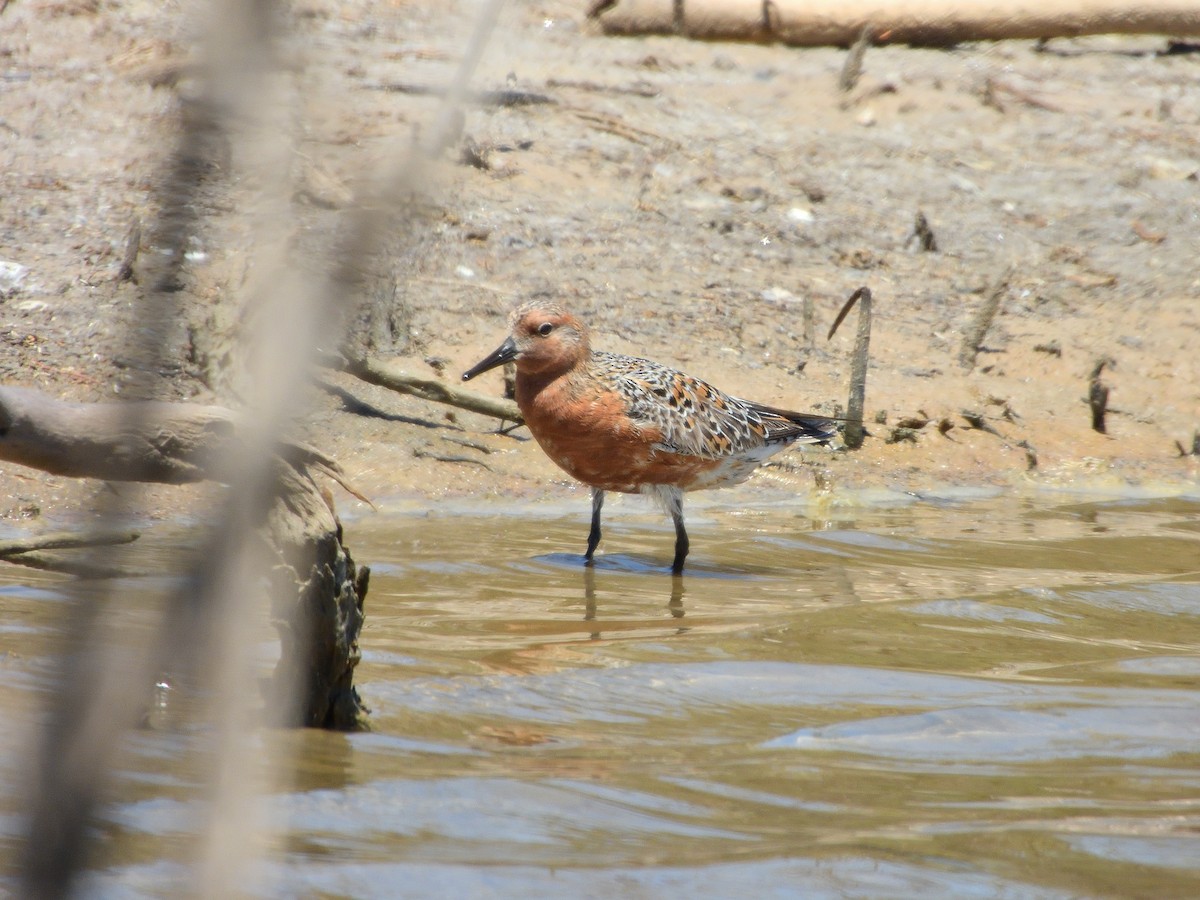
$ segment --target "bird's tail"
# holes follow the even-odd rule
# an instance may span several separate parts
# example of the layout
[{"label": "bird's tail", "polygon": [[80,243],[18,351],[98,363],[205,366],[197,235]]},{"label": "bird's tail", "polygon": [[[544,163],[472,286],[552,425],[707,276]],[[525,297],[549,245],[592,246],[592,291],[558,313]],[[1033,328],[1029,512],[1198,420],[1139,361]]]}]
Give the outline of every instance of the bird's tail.
[{"label": "bird's tail", "polygon": [[753,404],[760,412],[784,421],[788,424],[779,423],[781,427],[778,437],[790,439],[804,443],[827,444],[836,437],[838,419],[814,414],[796,412],[759,404]]}]

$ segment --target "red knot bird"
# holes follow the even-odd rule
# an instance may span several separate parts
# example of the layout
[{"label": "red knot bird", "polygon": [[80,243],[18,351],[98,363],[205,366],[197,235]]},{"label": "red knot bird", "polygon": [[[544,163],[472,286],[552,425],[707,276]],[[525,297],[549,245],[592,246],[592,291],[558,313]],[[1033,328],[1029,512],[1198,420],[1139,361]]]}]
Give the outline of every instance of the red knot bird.
[{"label": "red knot bird", "polygon": [[512,360],[516,367],[516,401],[530,431],[552,461],[592,489],[592,517],[584,563],[590,566],[601,537],[601,509],[606,491],[652,494],[671,516],[677,533],[672,573],[681,574],[690,547],[682,512],[684,491],[738,485],[769,457],[794,443],[827,444],[836,435],[831,418],[792,412],[732,397],[706,382],[650,360],[591,350],[588,327],[560,304],[542,300],[519,305],[510,315],[511,333],[500,347],[462,375],[464,381]]}]

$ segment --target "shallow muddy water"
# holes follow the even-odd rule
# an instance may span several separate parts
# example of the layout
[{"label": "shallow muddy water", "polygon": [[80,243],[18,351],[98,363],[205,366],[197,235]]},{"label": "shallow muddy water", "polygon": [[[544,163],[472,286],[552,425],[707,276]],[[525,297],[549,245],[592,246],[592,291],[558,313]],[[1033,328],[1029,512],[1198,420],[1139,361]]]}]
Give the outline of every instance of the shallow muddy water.
[{"label": "shallow muddy water", "polygon": [[[380,514],[347,522],[349,547],[373,569],[358,681],[373,715],[373,734],[285,733],[264,736],[265,745],[295,760],[296,774],[266,805],[280,844],[257,891],[269,896],[440,897],[454,896],[1181,897],[1200,894],[1200,497],[1124,499],[1067,496],[876,498],[871,503],[797,505],[750,491],[713,494],[687,510],[693,552],[682,580],[667,573],[674,535],[667,521],[636,500],[606,510],[606,533],[593,571],[579,565],[589,513],[585,497],[515,509]],[[204,807],[189,736],[168,731],[137,733],[100,826],[107,850],[87,888],[100,897],[170,896],[186,878],[187,839]],[[29,649],[57,627],[54,584],[36,580],[6,588],[0,687],[11,706],[28,708],[45,687],[49,660]],[[11,783],[2,801],[10,849],[19,829]]]}]

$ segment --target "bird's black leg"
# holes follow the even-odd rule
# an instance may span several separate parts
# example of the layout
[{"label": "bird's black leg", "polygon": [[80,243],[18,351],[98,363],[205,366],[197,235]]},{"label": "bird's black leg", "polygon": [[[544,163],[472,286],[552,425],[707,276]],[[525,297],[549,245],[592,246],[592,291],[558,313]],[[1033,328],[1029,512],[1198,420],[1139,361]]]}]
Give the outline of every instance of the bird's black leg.
[{"label": "bird's black leg", "polygon": [[585,565],[589,566],[593,565],[593,554],[601,539],[601,513],[604,497],[604,490],[592,488],[592,515],[585,559]]},{"label": "bird's black leg", "polygon": [[672,574],[677,575],[682,574],[685,560],[689,551],[689,540],[685,529],[682,510],[682,493],[671,498],[670,509],[676,532],[675,556],[672,565]]}]

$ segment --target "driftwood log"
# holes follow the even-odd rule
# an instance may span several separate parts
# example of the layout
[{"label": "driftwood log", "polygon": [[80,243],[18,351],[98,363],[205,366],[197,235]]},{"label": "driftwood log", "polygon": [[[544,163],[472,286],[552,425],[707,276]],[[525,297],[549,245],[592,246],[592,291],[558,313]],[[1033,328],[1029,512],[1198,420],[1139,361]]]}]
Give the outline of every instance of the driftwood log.
[{"label": "driftwood log", "polygon": [[[348,488],[338,463],[303,443],[281,443],[277,452],[275,490],[264,533],[277,564],[272,571],[272,620],[280,632],[282,651],[268,699],[296,698],[288,708],[291,723],[347,730],[365,727],[365,710],[353,685],[369,570],[355,565],[344,544],[331,499],[315,484],[314,473],[321,472]],[[238,415],[225,408],[185,403],[75,403],[58,400],[34,389],[0,386],[0,459],[63,476],[175,484],[224,479],[239,448]]]},{"label": "driftwood log", "polygon": [[677,34],[693,38],[782,42],[794,46],[851,46],[870,26],[873,44],[898,43],[931,46],[946,46],[967,41],[1073,37],[1092,34],[1158,34],[1180,36],[1200,35],[1200,6],[1193,0],[927,0],[774,0],[765,4],[762,0],[597,0],[588,12],[607,34]]}]

